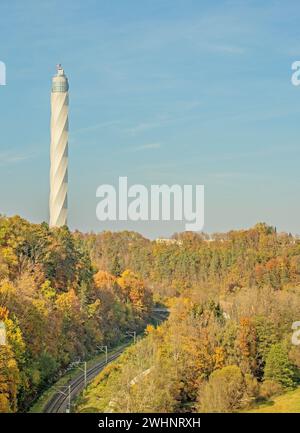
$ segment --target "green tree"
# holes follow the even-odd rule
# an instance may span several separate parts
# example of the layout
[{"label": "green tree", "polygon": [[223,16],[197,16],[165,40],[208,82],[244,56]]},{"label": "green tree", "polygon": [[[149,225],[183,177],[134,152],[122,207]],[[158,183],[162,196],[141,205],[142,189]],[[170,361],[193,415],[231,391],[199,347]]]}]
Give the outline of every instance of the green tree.
[{"label": "green tree", "polygon": [[266,363],[264,373],[264,380],[270,380],[278,383],[287,388],[294,386],[294,379],[295,373],[292,365],[290,361],[288,356],[288,352],[285,346],[281,342],[276,344],[272,345],[266,359]]}]

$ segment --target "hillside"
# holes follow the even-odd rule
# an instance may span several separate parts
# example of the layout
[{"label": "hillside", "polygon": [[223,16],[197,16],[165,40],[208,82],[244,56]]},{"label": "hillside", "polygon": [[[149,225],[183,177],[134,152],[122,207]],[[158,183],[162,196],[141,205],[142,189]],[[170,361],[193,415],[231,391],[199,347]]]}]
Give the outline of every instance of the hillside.
[{"label": "hillside", "polygon": [[[147,329],[147,336],[119,361],[118,367],[102,378],[106,381],[105,398],[101,397],[104,388],[101,379],[93,391],[98,410],[105,410],[114,396],[119,411],[145,411],[236,411],[266,395],[270,397],[299,384],[300,347],[291,345],[291,324],[299,320],[300,302],[300,240],[287,233],[277,233],[276,229],[265,224],[258,224],[250,229],[212,235],[209,242],[206,235],[186,232],[174,235],[175,242],[160,243],[148,240],[133,232],[73,233],[66,227],[52,229],[45,223],[35,225],[17,216],[12,218],[0,217],[0,321],[6,330],[7,344],[0,347],[0,412],[26,411],[35,399],[67,370],[74,360],[92,358],[100,345],[114,346],[129,330],[138,332],[145,328],[154,301],[166,301],[172,310],[168,321],[162,326]],[[127,386],[129,378],[135,385],[130,393]],[[226,389],[234,391],[234,398],[228,397]],[[95,407],[91,402],[85,401],[83,407]],[[149,374],[144,377],[143,372],[149,369]],[[222,395],[218,402],[214,396]],[[134,377],[141,377],[137,384]]]},{"label": "hillside", "polygon": [[[298,294],[273,292],[267,289],[258,291],[252,289],[253,297],[248,290],[231,297],[232,307],[230,318],[215,301],[199,302],[186,297],[180,297],[170,302],[170,315],[168,320],[156,329],[148,326],[145,338],[129,349],[114,363],[101,372],[78,401],[77,412],[95,412],[138,413],[153,412],[165,413],[174,412],[198,412],[202,413],[217,412],[225,413],[244,411],[263,399],[273,401],[273,396],[283,392],[293,386],[299,386],[300,347],[290,345],[290,328],[291,318],[296,315],[300,304]],[[296,401],[299,394],[295,396],[291,392],[290,397]],[[280,407],[275,406],[274,411],[280,411]],[[294,304],[295,311],[289,308]]]}]

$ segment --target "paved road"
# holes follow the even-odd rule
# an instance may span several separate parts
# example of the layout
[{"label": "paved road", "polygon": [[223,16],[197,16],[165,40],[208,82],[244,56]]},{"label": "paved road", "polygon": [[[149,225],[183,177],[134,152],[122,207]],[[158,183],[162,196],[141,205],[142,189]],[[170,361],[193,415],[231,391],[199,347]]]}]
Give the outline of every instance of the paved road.
[{"label": "paved road", "polygon": [[[81,374],[69,382],[66,386],[60,388],[62,392],[55,393],[45,406],[43,412],[46,413],[61,413],[66,412],[69,406],[69,391],[68,387],[70,386],[70,390],[71,402],[84,388],[84,376],[85,375]],[[100,362],[93,367],[87,370],[87,381],[89,382],[95,378],[105,367],[107,365],[105,360]],[[168,314],[168,310],[162,309],[153,309],[153,318],[158,321],[162,321],[165,320]],[[111,355],[108,356],[108,363],[114,360],[119,357],[128,346],[130,344],[126,344],[121,347],[115,352]]]}]

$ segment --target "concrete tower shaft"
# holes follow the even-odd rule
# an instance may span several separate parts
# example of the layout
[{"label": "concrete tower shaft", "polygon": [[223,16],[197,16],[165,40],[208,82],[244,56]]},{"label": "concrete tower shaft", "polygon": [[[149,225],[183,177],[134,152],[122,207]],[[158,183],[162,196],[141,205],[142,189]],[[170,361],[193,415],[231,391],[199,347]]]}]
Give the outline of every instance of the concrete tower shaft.
[{"label": "concrete tower shaft", "polygon": [[51,105],[51,135],[50,158],[50,198],[49,202],[50,216],[49,227],[59,227],[67,224],[67,199],[68,177],[68,109],[69,103],[68,86],[68,80],[60,64],[57,67],[57,73],[52,80]]}]

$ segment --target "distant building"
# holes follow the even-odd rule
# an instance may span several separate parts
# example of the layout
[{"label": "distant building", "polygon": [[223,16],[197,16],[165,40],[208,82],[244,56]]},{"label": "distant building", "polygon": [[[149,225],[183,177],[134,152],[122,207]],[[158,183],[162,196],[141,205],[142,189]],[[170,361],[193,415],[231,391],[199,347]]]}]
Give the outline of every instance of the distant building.
[{"label": "distant building", "polygon": [[167,238],[157,238],[155,241],[156,243],[161,244],[171,245],[174,244],[181,245],[184,243],[180,240]]},{"label": "distant building", "polygon": [[5,345],[7,344],[6,341],[6,329],[5,324],[2,320],[0,323],[0,347],[1,345]]}]

